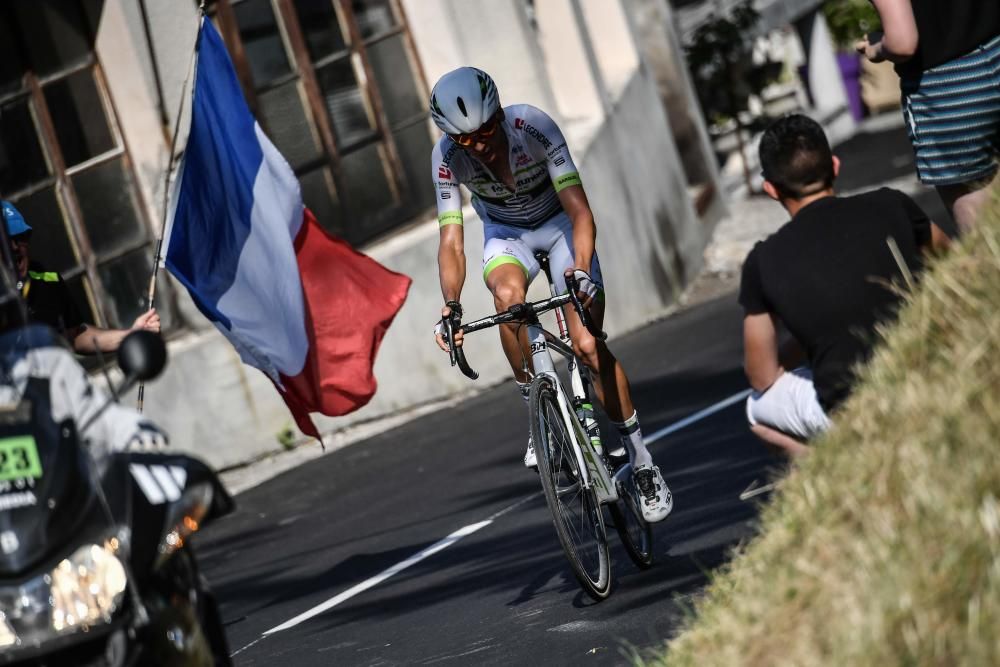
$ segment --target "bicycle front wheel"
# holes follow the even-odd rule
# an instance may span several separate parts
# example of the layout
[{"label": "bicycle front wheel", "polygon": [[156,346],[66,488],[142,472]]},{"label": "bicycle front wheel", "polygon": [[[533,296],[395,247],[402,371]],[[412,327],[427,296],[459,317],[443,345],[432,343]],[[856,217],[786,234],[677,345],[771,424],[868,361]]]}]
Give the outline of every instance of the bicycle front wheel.
[{"label": "bicycle front wheel", "polygon": [[550,510],[558,538],[575,576],[584,590],[597,601],[607,597],[610,591],[610,560],[603,514],[594,490],[583,485],[575,449],[576,432],[568,430],[559,408],[557,390],[549,379],[543,376],[536,376],[532,383],[529,396],[529,409],[532,437],[545,497]]}]

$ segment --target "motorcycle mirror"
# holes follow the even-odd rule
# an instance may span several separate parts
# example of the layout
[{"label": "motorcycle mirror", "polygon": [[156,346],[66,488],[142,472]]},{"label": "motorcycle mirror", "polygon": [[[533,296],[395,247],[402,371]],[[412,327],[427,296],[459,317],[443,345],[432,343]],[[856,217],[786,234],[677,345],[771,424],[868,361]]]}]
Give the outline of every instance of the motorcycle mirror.
[{"label": "motorcycle mirror", "polygon": [[149,331],[140,330],[129,333],[122,341],[117,353],[118,364],[127,378],[133,381],[147,381],[159,376],[166,364],[167,353],[165,344],[161,336]]}]

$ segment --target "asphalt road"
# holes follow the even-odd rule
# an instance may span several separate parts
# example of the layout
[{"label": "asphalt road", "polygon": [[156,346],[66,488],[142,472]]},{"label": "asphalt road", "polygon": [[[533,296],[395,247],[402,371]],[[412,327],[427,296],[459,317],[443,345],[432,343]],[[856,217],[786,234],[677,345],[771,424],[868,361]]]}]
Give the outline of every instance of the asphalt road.
[{"label": "asphalt road", "polygon": [[[239,509],[196,538],[205,573],[219,596],[232,652],[238,665],[316,665],[477,664],[615,665],[629,662],[629,652],[657,647],[674,632],[713,569],[725,561],[733,545],[753,534],[756,507],[738,496],[755,479],[763,479],[771,462],[747,430],[739,402],[655,442],[650,448],[676,498],[674,513],[655,528],[655,567],[641,573],[628,560],[612,530],[614,590],[609,600],[595,604],[581,592],[564,561],[535,475],[521,465],[527,434],[526,408],[511,386],[499,386],[456,407],[433,414],[296,468],[238,496]],[[650,325],[611,344],[629,372],[644,431],[649,435],[747,387],[741,371],[740,313],[732,293]],[[470,526],[478,529],[402,571],[289,628],[265,635],[268,631],[386,571],[459,530]]]}]

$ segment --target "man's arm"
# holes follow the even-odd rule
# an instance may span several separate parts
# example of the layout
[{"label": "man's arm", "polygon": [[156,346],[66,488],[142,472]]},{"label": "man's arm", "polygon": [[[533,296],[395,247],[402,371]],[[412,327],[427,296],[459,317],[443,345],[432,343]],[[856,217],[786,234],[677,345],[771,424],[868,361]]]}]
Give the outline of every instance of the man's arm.
[{"label": "man's arm", "polygon": [[951,239],[936,223],[930,222],[930,244],[922,249],[933,254],[940,254],[948,250],[951,245]]},{"label": "man's arm", "polygon": [[919,35],[910,0],[871,0],[880,17],[883,28],[882,33],[872,33],[856,44],[856,50],[873,62],[888,60],[895,63],[907,62],[915,55],[919,39]]},{"label": "man's arm", "polygon": [[[443,297],[445,302],[459,302],[466,272],[466,260],[464,252],[464,227],[460,224],[448,224],[440,227],[440,234],[438,258],[439,270],[439,279]],[[436,329],[435,339],[440,349],[448,352],[449,348],[441,332]],[[454,342],[457,347],[461,347],[463,335],[459,330],[455,335]],[[448,317],[451,313],[451,308],[446,305],[441,310],[442,317]]]},{"label": "man's arm", "polygon": [[146,330],[159,333],[161,329],[160,317],[154,308],[140,315],[129,329],[106,329],[87,324],[72,338],[73,350],[79,354],[94,354],[99,351],[103,353],[116,351],[125,337],[133,331]]},{"label": "man's arm", "polygon": [[439,249],[438,253],[439,279],[444,302],[453,301],[459,302],[466,274],[466,258],[464,252],[464,227],[459,224],[448,224],[440,227]]},{"label": "man's arm", "polygon": [[572,229],[574,256],[574,268],[582,270],[589,273],[594,252],[596,237],[596,227],[592,211],[582,185],[572,185],[559,191],[558,196],[563,208],[572,222]]},{"label": "man's arm", "polygon": [[769,388],[783,372],[779,359],[777,328],[773,317],[770,313],[746,314],[743,326],[744,348],[744,366],[746,375],[751,386],[756,390],[762,392]]}]

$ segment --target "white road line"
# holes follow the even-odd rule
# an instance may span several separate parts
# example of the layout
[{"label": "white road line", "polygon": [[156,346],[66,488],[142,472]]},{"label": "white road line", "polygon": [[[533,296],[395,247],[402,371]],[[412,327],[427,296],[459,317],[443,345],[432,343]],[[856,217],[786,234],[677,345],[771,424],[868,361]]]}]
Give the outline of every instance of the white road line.
[{"label": "white road line", "polygon": [[[519,500],[495,513],[483,521],[465,526],[454,532],[445,538],[382,572],[352,587],[299,615],[265,632],[257,639],[233,654],[241,652],[268,636],[294,627],[325,612],[359,594],[383,582],[402,571],[443,550],[470,535],[493,523],[497,519],[540,495],[539,491]],[[751,390],[744,390],[659,430],[644,438],[647,444],[671,434],[742,400],[749,394]]]},{"label": "white road line", "polygon": [[263,633],[264,637],[293,627],[320,614],[369,589],[410,567],[450,546],[463,538],[476,532],[492,523],[498,518],[538,495],[535,493],[499,511],[483,521],[463,527],[436,543],[377,575],[362,582],[303,613]]},{"label": "white road line", "polygon": [[729,406],[739,402],[749,396],[752,390],[748,389],[731,396],[670,425],[662,428],[649,435],[644,436],[644,440],[647,445],[688,426]]}]

